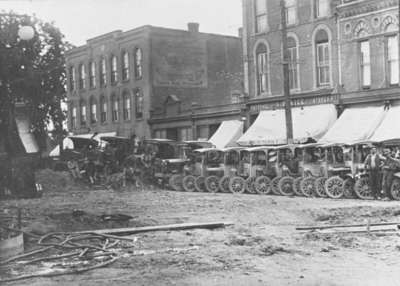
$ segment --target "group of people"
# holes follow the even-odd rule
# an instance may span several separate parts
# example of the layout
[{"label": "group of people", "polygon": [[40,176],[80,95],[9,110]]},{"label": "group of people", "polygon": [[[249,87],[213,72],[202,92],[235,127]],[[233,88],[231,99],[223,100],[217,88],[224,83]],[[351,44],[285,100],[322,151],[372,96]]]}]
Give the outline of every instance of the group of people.
[{"label": "group of people", "polygon": [[378,152],[376,147],[372,146],[369,154],[366,158],[364,162],[365,168],[369,174],[370,185],[372,194],[375,199],[379,199],[382,198],[386,199],[390,199],[390,191],[393,181],[395,172],[400,170],[400,152],[399,148],[392,149],[388,148],[384,148],[382,153]]}]

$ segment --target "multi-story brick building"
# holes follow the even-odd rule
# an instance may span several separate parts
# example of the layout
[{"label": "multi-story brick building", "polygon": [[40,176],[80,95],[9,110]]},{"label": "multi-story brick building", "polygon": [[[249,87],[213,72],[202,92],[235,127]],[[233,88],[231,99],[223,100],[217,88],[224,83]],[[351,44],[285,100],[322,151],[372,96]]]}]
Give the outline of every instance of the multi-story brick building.
[{"label": "multi-story brick building", "polygon": [[87,40],[87,44],[71,50],[66,54],[68,82],[69,130],[76,134],[99,132],[116,132],[121,136],[129,136],[133,134],[148,138],[152,136],[183,140],[209,136],[223,120],[240,117],[240,108],[237,102],[240,91],[240,83],[225,76],[239,74],[242,69],[242,47],[240,38],[199,32],[199,24],[189,23],[188,31],[146,26],[140,27],[126,32],[116,31]]},{"label": "multi-story brick building", "polygon": [[[383,105],[385,100],[400,99],[399,92],[398,9],[398,0],[385,0],[381,1],[365,0],[358,1],[342,0],[243,0],[243,37],[245,90],[248,94],[247,107],[248,115],[248,125],[254,123],[245,135],[239,140],[244,144],[253,144],[252,140],[261,143],[271,143],[285,141],[285,131],[279,133],[278,137],[274,136],[278,129],[286,129],[285,124],[283,86],[283,62],[281,12],[284,11],[287,29],[287,55],[289,70],[289,80],[295,141],[307,141],[305,135],[318,140],[329,130],[336,118],[345,108],[357,106],[364,102],[374,102]],[[267,142],[263,139],[271,136],[275,139]],[[261,136],[261,128],[269,131]],[[353,118],[362,118],[356,114]]]}]

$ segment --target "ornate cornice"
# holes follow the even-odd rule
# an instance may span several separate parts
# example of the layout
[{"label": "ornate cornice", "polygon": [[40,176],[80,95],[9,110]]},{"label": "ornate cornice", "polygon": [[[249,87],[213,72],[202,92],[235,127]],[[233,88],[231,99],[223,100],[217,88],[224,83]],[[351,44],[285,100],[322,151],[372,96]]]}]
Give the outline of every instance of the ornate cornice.
[{"label": "ornate cornice", "polygon": [[372,12],[398,6],[398,0],[367,0],[365,1],[354,1],[344,4],[340,5],[337,7],[339,18],[346,18],[355,16]]}]

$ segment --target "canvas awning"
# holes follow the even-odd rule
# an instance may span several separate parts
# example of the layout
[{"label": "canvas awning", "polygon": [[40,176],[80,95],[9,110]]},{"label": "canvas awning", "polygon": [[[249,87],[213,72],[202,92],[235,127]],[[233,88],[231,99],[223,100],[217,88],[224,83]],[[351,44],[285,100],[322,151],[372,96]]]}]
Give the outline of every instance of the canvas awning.
[{"label": "canvas awning", "polygon": [[361,106],[357,107],[352,107],[345,109],[343,113],[332,127],[319,142],[323,144],[338,143],[345,143],[350,144],[362,141],[365,141],[370,139],[376,129],[380,124],[384,118],[386,113],[383,106]]},{"label": "canvas awning", "polygon": [[[310,138],[318,140],[326,133],[336,120],[337,116],[337,112],[335,106],[332,104],[325,104],[319,105],[292,108],[293,134],[294,143],[304,143]],[[238,139],[238,144],[245,146],[268,145],[278,145],[287,143],[286,132],[286,125],[285,110],[266,110],[260,112],[256,120],[242,137]]]},{"label": "canvas awning", "polygon": [[208,141],[216,147],[222,149],[228,147],[237,146],[236,141],[242,136],[243,132],[243,122],[238,120],[231,120],[227,121],[223,121],[217,130],[214,134]]},{"label": "canvas awning", "polygon": [[380,125],[376,129],[370,140],[370,141],[375,142],[383,142],[396,141],[400,141],[400,129],[398,125],[400,121],[400,107],[399,105],[393,106],[387,111],[385,116]]},{"label": "canvas awning", "polygon": [[27,154],[37,153],[40,151],[36,140],[34,136],[30,131],[30,124],[29,120],[21,116],[16,116],[16,122],[19,136],[26,152]]}]

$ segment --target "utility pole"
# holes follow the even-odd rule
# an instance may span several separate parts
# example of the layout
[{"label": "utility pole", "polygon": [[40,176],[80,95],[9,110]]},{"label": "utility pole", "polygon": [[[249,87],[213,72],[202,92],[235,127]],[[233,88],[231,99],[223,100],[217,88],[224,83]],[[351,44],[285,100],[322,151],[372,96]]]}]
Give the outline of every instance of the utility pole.
[{"label": "utility pole", "polygon": [[283,61],[283,92],[285,104],[286,133],[288,145],[293,143],[293,127],[291,105],[290,87],[289,72],[289,60],[287,38],[286,12],[285,4],[285,0],[280,0],[281,12],[281,33],[282,39]]}]

